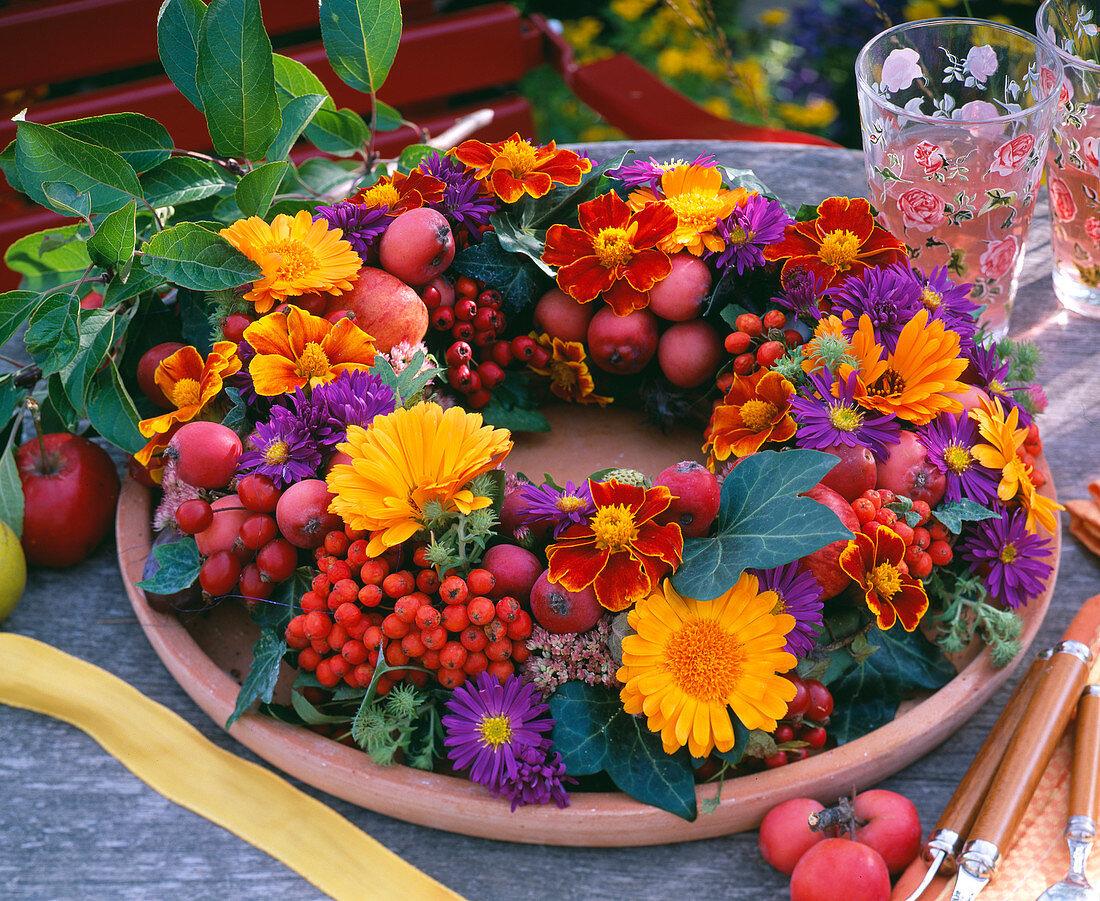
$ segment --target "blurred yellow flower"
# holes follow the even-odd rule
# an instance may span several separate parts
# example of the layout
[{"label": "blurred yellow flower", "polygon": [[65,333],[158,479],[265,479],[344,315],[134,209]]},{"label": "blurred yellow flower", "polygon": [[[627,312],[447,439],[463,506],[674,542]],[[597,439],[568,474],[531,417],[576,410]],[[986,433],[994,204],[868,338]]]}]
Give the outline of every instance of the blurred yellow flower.
[{"label": "blurred yellow flower", "polygon": [[904,6],[903,15],[906,21],[914,21],[924,19],[935,18],[941,15],[939,5],[933,0],[914,0]]},{"label": "blurred yellow flower", "polygon": [[814,98],[804,105],[792,103],[781,103],[777,105],[776,109],[780,117],[786,122],[795,128],[807,130],[824,128],[833,123],[836,119],[839,113],[838,109],[832,101],[826,98]]},{"label": "blurred yellow flower", "polygon": [[602,23],[595,17],[588,16],[578,19],[564,22],[562,28],[563,37],[576,49],[581,50],[588,48],[603,29]]},{"label": "blurred yellow flower", "polygon": [[711,97],[704,101],[701,105],[707,110],[713,114],[722,118],[732,118],[732,110],[728,101],[721,97]]},{"label": "blurred yellow flower", "polygon": [[762,11],[758,16],[758,20],[762,25],[772,28],[778,28],[786,24],[789,19],[789,11],[782,8],[771,8]]},{"label": "blurred yellow flower", "polygon": [[688,63],[688,55],[679,47],[668,47],[661,51],[657,58],[656,63],[658,74],[666,78],[675,78],[684,74]]},{"label": "blurred yellow flower", "polygon": [[612,12],[626,21],[635,21],[650,10],[659,0],[613,0],[609,5]]},{"label": "blurred yellow flower", "polygon": [[750,105],[754,105],[767,94],[767,75],[763,67],[756,58],[747,58],[733,62],[733,75],[732,90],[735,97]]}]

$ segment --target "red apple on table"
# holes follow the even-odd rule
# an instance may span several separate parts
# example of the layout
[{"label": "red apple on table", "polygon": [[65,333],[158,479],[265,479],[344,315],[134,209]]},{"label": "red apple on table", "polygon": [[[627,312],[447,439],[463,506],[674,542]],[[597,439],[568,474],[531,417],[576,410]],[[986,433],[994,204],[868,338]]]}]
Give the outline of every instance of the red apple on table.
[{"label": "red apple on table", "polygon": [[[852,581],[839,565],[839,557],[851,539],[845,538],[834,542],[800,559],[802,568],[812,573],[823,591],[822,599],[826,600],[836,596]],[[819,484],[802,495],[826,506],[838,515],[843,526],[854,533],[860,530],[859,521],[848,502],[834,490]]]},{"label": "red apple on table", "polygon": [[918,812],[914,804],[905,796],[888,790],[874,789],[857,794],[852,805],[858,825],[854,834],[855,840],[871,847],[881,855],[891,875],[896,876],[903,872],[919,853],[921,845],[922,831]]},{"label": "red apple on table", "polygon": [[898,495],[902,495],[914,501],[919,500],[925,501],[931,508],[935,508],[943,498],[946,490],[946,476],[928,459],[926,450],[913,431],[901,431],[898,443],[889,447],[886,459],[877,465],[877,478],[876,487],[888,489]]},{"label": "red apple on table", "polygon": [[120,481],[113,461],[103,448],[83,437],[65,433],[43,435],[41,448],[37,437],[20,446],[15,456],[24,495],[24,520],[22,541],[28,564],[53,568],[68,567],[86,559],[110,531],[120,488]]},{"label": "red apple on table", "polygon": [[839,458],[839,462],[821,479],[820,484],[832,489],[849,502],[853,501],[866,491],[875,487],[877,475],[876,462],[872,453],[867,447],[857,446],[837,445],[818,449]]}]

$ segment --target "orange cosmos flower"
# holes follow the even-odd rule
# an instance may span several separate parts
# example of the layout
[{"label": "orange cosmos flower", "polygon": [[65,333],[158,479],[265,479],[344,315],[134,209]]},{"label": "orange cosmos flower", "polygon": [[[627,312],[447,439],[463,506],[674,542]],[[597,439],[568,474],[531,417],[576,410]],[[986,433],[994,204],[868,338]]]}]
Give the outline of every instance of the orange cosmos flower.
[{"label": "orange cosmos flower", "polygon": [[225,380],[240,370],[241,362],[237,356],[235,343],[227,341],[218,341],[214,346],[211,353],[205,361],[194,347],[186,346],[167,357],[158,366],[154,375],[155,382],[168,399],[176,405],[176,409],[141,422],[138,427],[142,435],[150,440],[145,447],[134,456],[138,462],[147,466],[158,451],[167,445],[172,435],[179,425],[197,418],[211,400],[221,392]]},{"label": "orange cosmos flower", "polygon": [[261,318],[246,328],[243,336],[256,352],[248,367],[257,395],[270,396],[292,392],[299,387],[310,387],[331,382],[343,370],[368,370],[374,363],[375,351],[372,338],[347,317],[334,324],[292,305],[286,312],[275,312]]},{"label": "orange cosmos flower", "polygon": [[566,341],[546,334],[536,335],[532,334],[536,341],[550,353],[550,359],[545,367],[539,368],[529,364],[530,369],[537,374],[551,377],[550,391],[563,400],[585,404],[598,403],[601,407],[614,400],[613,398],[596,395],[594,381],[585,360],[587,356],[582,342]]},{"label": "orange cosmos flower", "polygon": [[661,578],[673,570],[682,560],[683,538],[678,524],[657,525],[652,519],[670,507],[672,495],[664,485],[648,489],[615,481],[597,482],[590,480],[589,485],[596,510],[586,523],[570,525],[547,549],[550,581],[570,591],[580,591],[592,585],[598,602],[610,611],[624,610],[654,590]]},{"label": "orange cosmos flower", "polygon": [[761,369],[747,377],[735,375],[733,383],[722,402],[715,407],[705,432],[703,450],[709,451],[713,460],[725,460],[732,454],[738,458],[757,452],[768,441],[782,442],[794,437],[797,427],[791,413],[790,399],[796,393],[793,384],[774,371]]},{"label": "orange cosmos flower", "polygon": [[245,296],[245,300],[255,303],[257,313],[265,313],[289,297],[314,292],[341,293],[350,289],[363,263],[347,241],[342,240],[342,230],[331,228],[324,219],[314,221],[308,211],[302,210],[294,216],[278,214],[270,224],[258,217],[239,220],[220,232],[235,248],[262,268],[262,276]]},{"label": "orange cosmos flower", "polygon": [[732,191],[722,187],[722,175],[715,167],[683,165],[665,172],[661,182],[663,199],[646,187],[631,193],[630,204],[636,210],[664,199],[671,206],[677,217],[676,230],[661,242],[660,248],[669,254],[685,248],[696,256],[701,256],[705,251],[720,252],[725,249],[725,241],[716,231],[718,221],[727,217],[749,196],[743,187]]},{"label": "orange cosmos flower", "polygon": [[[959,334],[946,328],[940,320],[929,320],[929,311],[922,309],[903,328],[894,351],[888,355],[875,339],[870,318],[863,314],[851,343],[851,356],[858,361],[859,382],[863,392],[855,398],[860,405],[921,425],[927,424],[941,412],[960,412],[962,404],[947,394],[965,392],[966,386],[956,380],[968,366],[967,360],[959,355]],[[846,376],[852,369],[842,365],[841,374]]]},{"label": "orange cosmos flower", "polygon": [[879,629],[889,629],[898,621],[907,632],[913,632],[928,609],[929,601],[922,583],[899,569],[905,554],[905,542],[891,529],[880,525],[872,537],[858,531],[838,558],[841,568],[862,590],[868,607],[875,615]]},{"label": "orange cosmos flower", "polygon": [[804,267],[815,277],[825,280],[828,288],[872,266],[880,267],[907,260],[904,244],[889,232],[876,224],[868,200],[859,198],[831,197],[823,201],[817,209],[818,218],[788,225],[782,242],[764,247],[765,259],[771,261],[785,260],[782,273],[793,267]]},{"label": "orange cosmos flower", "polygon": [[449,152],[461,162],[475,170],[472,175],[479,181],[483,181],[496,196],[506,203],[515,203],[526,193],[533,198],[543,197],[556,184],[575,186],[579,184],[582,176],[591,170],[591,162],[572,151],[556,148],[554,140],[542,147],[536,147],[516,133],[507,140],[488,144],[471,138]]},{"label": "orange cosmos flower", "polygon": [[547,232],[543,261],[558,268],[557,281],[560,288],[580,303],[588,303],[601,294],[619,317],[648,306],[650,289],[670,273],[671,263],[666,253],[656,246],[676,229],[676,216],[666,203],[654,203],[635,213],[613,191],[578,205],[579,230],[555,223]]},{"label": "orange cosmos flower", "polygon": [[443,200],[446,185],[442,180],[419,170],[413,170],[407,174],[396,172],[391,176],[385,176],[373,185],[364,189],[349,199],[350,203],[374,208],[383,206],[388,208],[387,215],[395,217],[406,211]]}]

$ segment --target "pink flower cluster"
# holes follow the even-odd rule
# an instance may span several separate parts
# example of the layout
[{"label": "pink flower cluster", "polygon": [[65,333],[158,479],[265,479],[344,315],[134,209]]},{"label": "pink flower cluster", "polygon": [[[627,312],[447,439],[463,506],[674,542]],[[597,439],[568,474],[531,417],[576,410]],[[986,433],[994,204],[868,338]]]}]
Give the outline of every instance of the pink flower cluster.
[{"label": "pink flower cluster", "polygon": [[582,681],[590,685],[601,685],[612,689],[617,683],[614,675],[618,667],[608,647],[612,618],[604,615],[595,627],[584,633],[553,634],[535,624],[527,644],[531,655],[524,664],[522,677],[546,698],[561,685],[569,681]]}]

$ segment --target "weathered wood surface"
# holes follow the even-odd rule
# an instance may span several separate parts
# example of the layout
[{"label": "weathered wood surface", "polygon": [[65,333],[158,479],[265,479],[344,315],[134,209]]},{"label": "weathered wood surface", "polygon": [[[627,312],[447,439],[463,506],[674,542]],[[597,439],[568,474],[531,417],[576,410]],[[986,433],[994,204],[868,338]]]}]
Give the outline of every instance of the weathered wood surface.
[{"label": "weathered wood surface", "polygon": [[[0,897],[15,899],[315,899],[323,896],[297,875],[219,827],[171,803],[136,779],[84,734],[60,721],[0,706]],[[717,898],[745,901],[786,897],[787,880],[759,858],[755,832],[688,844],[636,849],[592,850],[520,845],[473,839],[404,824],[332,799],[305,787],[390,848],[469,899],[634,899]],[[213,741],[249,759],[256,759],[208,720],[172,680],[151,649],[129,607],[116,566],[116,548],[110,542],[89,562],[66,572],[34,570],[22,602],[3,628],[38,638],[108,669],[187,719]],[[1032,231],[1011,332],[1036,339],[1046,354],[1041,375],[1052,404],[1043,422],[1046,451],[1062,498],[1083,497],[1087,480],[1100,475],[1100,323],[1060,313],[1051,287],[1048,226],[1045,199]],[[639,148],[661,160],[713,151],[724,165],[753,169],[776,193],[799,202],[865,192],[860,154],[850,151],[736,144],[706,145],[661,142]],[[882,784],[915,800],[926,828],[935,821],[1008,696],[1008,687],[943,746]],[[1100,563],[1066,533],[1056,594],[1036,648],[1056,641],[1080,601],[1100,591]],[[364,873],[363,898],[372,898],[370,874]]]}]

